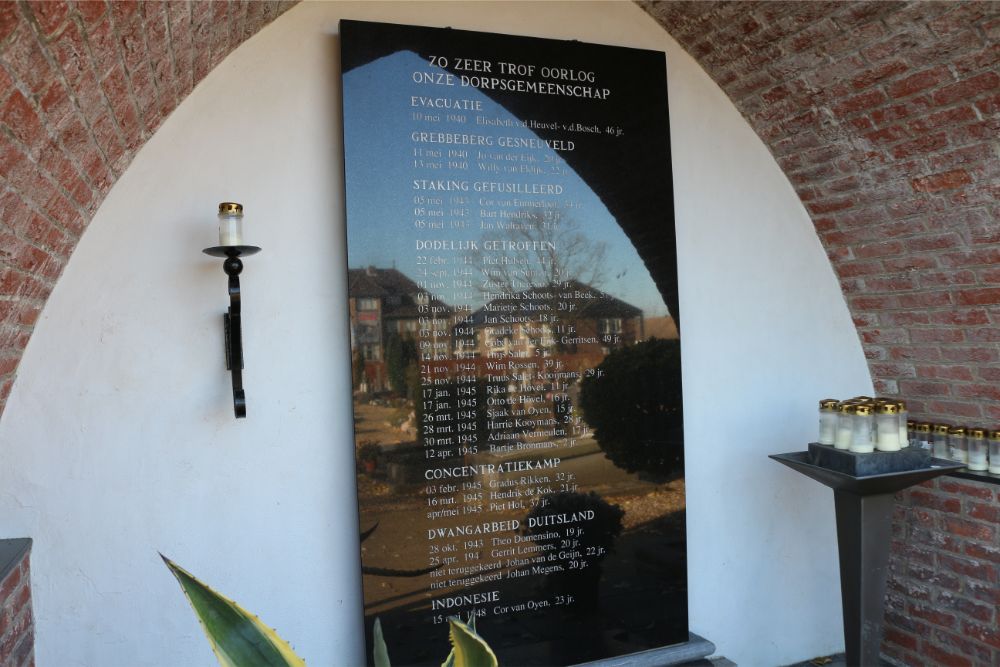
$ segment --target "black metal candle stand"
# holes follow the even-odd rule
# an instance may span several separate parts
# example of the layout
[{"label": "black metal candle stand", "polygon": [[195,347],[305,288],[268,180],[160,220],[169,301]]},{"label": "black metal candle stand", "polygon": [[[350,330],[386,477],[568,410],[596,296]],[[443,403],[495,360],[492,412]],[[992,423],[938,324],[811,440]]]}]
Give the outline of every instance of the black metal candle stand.
[{"label": "black metal candle stand", "polygon": [[242,375],[244,364],[242,341],[241,296],[239,276],[243,269],[241,257],[253,255],[261,251],[261,247],[242,245],[233,246],[216,246],[204,249],[204,253],[214,257],[224,257],[223,269],[228,277],[228,290],[230,301],[228,312],[223,315],[224,321],[225,361],[227,370],[231,371],[234,409],[235,418],[246,418],[246,401]]},{"label": "black metal candle stand", "polygon": [[[912,469],[858,475],[854,475],[817,464],[816,448],[833,449],[813,443],[809,451],[770,455],[773,459],[833,489],[835,505],[845,643],[846,663],[851,666],[876,667],[879,663],[894,495],[898,491],[944,474],[964,468],[963,464],[927,457],[911,456],[911,463],[922,458],[924,463]],[[878,459],[897,454],[900,461],[913,452],[902,451],[889,453],[853,454],[855,470],[887,469],[888,464]]]}]

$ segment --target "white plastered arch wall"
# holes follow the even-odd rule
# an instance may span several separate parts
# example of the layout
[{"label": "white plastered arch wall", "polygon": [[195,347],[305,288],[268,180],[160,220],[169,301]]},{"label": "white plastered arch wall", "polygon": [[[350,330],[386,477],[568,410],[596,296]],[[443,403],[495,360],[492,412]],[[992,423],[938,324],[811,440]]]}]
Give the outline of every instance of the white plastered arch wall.
[{"label": "white plastered arch wall", "polygon": [[[156,555],[160,550],[251,608],[289,639],[312,665],[353,665],[363,660],[349,386],[337,23],[342,18],[463,28],[658,49],[667,52],[684,350],[691,627],[741,664],[779,664],[838,649],[841,644],[832,505],[828,492],[765,459],[767,453],[800,449],[813,432],[815,399],[871,391],[868,369],[841,292],[806,212],[771,156],[719,89],[655,22],[632,3],[531,3],[530,8],[502,3],[325,3],[299,4],[234,52],[199,85],[141,151],[100,208],[57,285],[32,338],[0,427],[0,535],[34,537],[33,572],[39,665],[211,665],[212,657],[182,596]],[[237,199],[247,205],[247,235],[265,251],[247,260],[243,278],[249,419],[233,421],[222,359],[220,321],[227,302],[221,263],[199,254],[213,239],[213,207],[222,199]]]}]

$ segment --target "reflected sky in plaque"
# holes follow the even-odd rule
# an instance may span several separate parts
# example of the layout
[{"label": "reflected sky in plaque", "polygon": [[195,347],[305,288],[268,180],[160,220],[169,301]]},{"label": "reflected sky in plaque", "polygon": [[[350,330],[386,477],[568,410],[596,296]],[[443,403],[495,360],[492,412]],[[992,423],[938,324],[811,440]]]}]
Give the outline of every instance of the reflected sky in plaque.
[{"label": "reflected sky in plaque", "polygon": [[[447,73],[406,50],[372,62],[343,75],[345,126],[352,129],[345,139],[345,155],[352,168],[347,171],[347,203],[352,220],[348,228],[349,266],[395,267],[415,280],[415,239],[443,239],[459,241],[479,241],[487,234],[494,239],[506,238],[503,231],[482,231],[479,219],[501,209],[509,212],[517,206],[490,204],[485,200],[552,200],[552,196],[486,194],[473,191],[463,192],[427,192],[413,189],[414,178],[549,184],[560,184],[564,189],[556,200],[574,205],[561,211],[592,244],[604,244],[606,249],[603,279],[594,286],[642,309],[646,317],[667,315],[667,308],[636,250],[597,195],[550,147],[512,149],[420,143],[410,140],[413,131],[459,133],[538,140],[538,136],[493,100],[472,86],[448,86],[414,82],[414,72]],[[415,195],[442,196],[447,221],[451,194],[468,197],[465,229],[421,230],[415,227]],[[477,160],[478,151],[532,154],[543,173],[498,173],[478,167],[481,161],[499,166],[495,160]],[[409,104],[411,96],[454,98],[480,101],[481,111],[455,111],[414,107]],[[441,157],[429,160],[415,154],[415,149],[441,149]],[[448,159],[448,148],[467,150],[468,158]],[[415,119],[413,113],[440,115],[438,122]],[[448,122],[449,113],[464,114],[466,122]],[[476,116],[500,121],[500,125],[477,124]],[[455,303],[449,290],[434,291],[447,302]],[[567,134],[566,140],[587,141],[587,135]],[[465,299],[472,306],[482,305],[482,298]]]}]

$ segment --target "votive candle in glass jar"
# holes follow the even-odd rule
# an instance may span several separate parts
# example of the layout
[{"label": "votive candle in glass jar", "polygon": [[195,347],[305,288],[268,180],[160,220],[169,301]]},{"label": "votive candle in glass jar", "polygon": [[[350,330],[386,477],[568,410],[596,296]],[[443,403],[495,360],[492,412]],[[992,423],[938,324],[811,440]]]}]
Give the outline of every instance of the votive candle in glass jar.
[{"label": "votive candle in glass jar", "polygon": [[959,426],[949,428],[948,441],[950,458],[955,461],[965,463],[968,461],[968,446],[966,438],[966,428]]},{"label": "votive candle in glass jar", "polygon": [[932,424],[932,437],[933,457],[945,459],[949,458],[948,439],[948,435],[949,425],[945,424]]},{"label": "votive candle in glass jar", "polygon": [[835,449],[849,450],[853,434],[854,423],[853,423],[856,406],[850,403],[842,403],[838,415],[837,428],[834,445]]},{"label": "votive candle in glass jar", "polygon": [[838,412],[840,404],[836,399],[824,399],[819,402],[819,435],[818,440],[819,444],[828,445],[835,445],[838,416]]},{"label": "votive candle in glass jar", "polygon": [[916,444],[919,448],[931,451],[933,450],[931,431],[931,424],[922,422],[915,424],[915,436]]},{"label": "votive candle in glass jar", "polygon": [[931,425],[926,422],[920,422],[913,427],[914,435],[913,437],[917,439],[917,447],[930,451],[934,451],[934,442],[931,438]]},{"label": "votive candle in glass jar", "polygon": [[989,433],[989,463],[988,472],[992,474],[996,474],[1000,475],[1000,430],[991,430]]},{"label": "votive candle in glass jar", "polygon": [[912,420],[907,420],[906,422],[907,438],[908,446],[915,447],[917,446],[916,426],[916,422]]},{"label": "votive candle in glass jar", "polygon": [[876,445],[876,431],[877,427],[875,417],[877,404],[876,403],[876,398],[862,404],[868,408],[870,428],[869,432],[870,438],[870,443],[873,451]]},{"label": "votive candle in glass jar", "polygon": [[901,400],[895,400],[898,410],[898,421],[900,446],[905,447],[909,446],[908,429],[908,413],[905,401]]},{"label": "votive candle in glass jar", "polygon": [[219,204],[218,216],[219,230],[219,242],[220,246],[237,246],[244,245],[242,223],[243,225],[243,205],[233,202],[223,202]]},{"label": "votive candle in glass jar", "polygon": [[855,407],[853,425],[852,438],[850,447],[850,451],[857,453],[868,453],[874,451],[873,440],[873,422],[870,405],[859,405]]},{"label": "votive candle in glass jar", "polygon": [[967,438],[968,456],[967,468],[971,471],[986,471],[988,468],[988,446],[986,438],[986,430],[978,428],[974,428],[969,430]]},{"label": "votive candle in glass jar", "polygon": [[884,402],[877,405],[875,417],[876,439],[876,449],[880,451],[899,451],[902,447],[899,437],[899,417],[897,404],[890,402]]}]

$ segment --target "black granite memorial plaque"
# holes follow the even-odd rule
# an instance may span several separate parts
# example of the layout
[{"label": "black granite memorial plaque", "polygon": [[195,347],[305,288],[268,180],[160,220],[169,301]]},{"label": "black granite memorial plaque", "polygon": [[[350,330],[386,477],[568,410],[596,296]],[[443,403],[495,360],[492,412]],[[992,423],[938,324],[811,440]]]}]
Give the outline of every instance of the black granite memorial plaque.
[{"label": "black granite memorial plaque", "polygon": [[646,50],[443,29],[341,21],[351,337],[366,633],[371,656],[373,622],[379,618],[393,665],[439,665],[448,653],[447,617],[475,615],[477,630],[507,665],[567,665],[639,652],[688,640],[683,441],[675,250],[664,54]]}]

